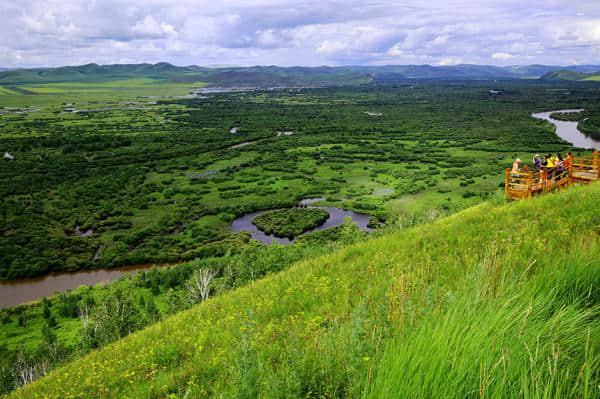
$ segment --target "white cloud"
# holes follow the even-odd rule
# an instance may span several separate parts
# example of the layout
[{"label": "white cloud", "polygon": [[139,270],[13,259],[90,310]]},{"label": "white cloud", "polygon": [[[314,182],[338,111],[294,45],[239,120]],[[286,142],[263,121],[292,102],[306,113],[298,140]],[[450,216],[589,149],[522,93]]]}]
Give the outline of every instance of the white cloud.
[{"label": "white cloud", "polygon": [[449,37],[448,35],[444,35],[440,36],[437,36],[432,42],[431,40],[431,44],[436,45],[443,45],[447,44]]},{"label": "white cloud", "polygon": [[393,57],[399,56],[404,54],[404,52],[401,47],[401,43],[395,43],[389,50],[388,48],[387,54]]},{"label": "white cloud", "polygon": [[135,33],[150,37],[154,37],[173,36],[177,34],[176,30],[172,25],[165,23],[160,23],[155,20],[153,16],[148,15],[142,20],[137,22],[131,29]]},{"label": "white cloud", "polygon": [[[600,0],[588,0],[566,3],[562,0],[531,0],[526,4],[519,0],[431,0],[425,4],[419,0],[368,0],[230,0],[216,1],[180,0],[44,0],[10,1],[0,1],[0,15],[4,16],[0,29],[0,66],[27,65],[56,65],[92,62],[113,63],[123,59],[152,62],[167,61],[176,64],[276,64],[291,65],[412,63],[451,64],[459,62],[502,64],[506,62],[560,64],[572,59],[585,63],[597,63],[600,58]],[[14,55],[18,50],[22,59],[17,62]]]},{"label": "white cloud", "polygon": [[442,66],[453,65],[455,65],[463,63],[463,62],[462,58],[458,57],[448,57],[441,59],[438,64]]},{"label": "white cloud", "polygon": [[506,60],[514,58],[514,55],[513,55],[509,53],[501,52],[497,52],[492,54],[491,58],[497,60]]},{"label": "white cloud", "polygon": [[316,53],[331,54],[347,51],[348,47],[346,43],[340,41],[332,40],[323,40],[316,50],[318,52]]}]

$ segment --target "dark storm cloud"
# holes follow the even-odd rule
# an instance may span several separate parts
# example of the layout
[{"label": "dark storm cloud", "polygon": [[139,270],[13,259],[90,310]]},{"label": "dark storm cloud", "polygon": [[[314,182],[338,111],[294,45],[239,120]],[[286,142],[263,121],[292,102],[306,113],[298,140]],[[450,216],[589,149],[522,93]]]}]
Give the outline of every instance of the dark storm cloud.
[{"label": "dark storm cloud", "polygon": [[398,64],[421,63],[439,64],[472,63],[500,65],[538,63],[555,64],[596,63],[600,62],[600,3],[596,0],[563,1],[555,0],[478,0],[385,1],[381,0],[349,1],[322,0],[317,1],[269,0],[242,1],[152,0],[141,1],[127,0],[31,0],[0,3],[3,23],[0,27],[0,67],[76,64],[91,62],[103,63],[168,61],[177,64],[271,64],[290,65],[349,64]]}]

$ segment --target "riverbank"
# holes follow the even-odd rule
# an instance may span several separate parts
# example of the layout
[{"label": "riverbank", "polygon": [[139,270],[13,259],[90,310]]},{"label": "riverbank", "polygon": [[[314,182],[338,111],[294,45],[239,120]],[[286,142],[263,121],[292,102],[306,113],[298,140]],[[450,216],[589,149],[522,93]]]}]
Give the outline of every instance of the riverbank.
[{"label": "riverbank", "polygon": [[268,234],[260,230],[252,221],[257,217],[269,212],[269,210],[254,212],[247,214],[235,219],[232,223],[231,227],[234,232],[246,231],[250,233],[252,239],[256,240],[268,245],[275,243],[286,245],[294,243],[298,238],[305,234],[321,231],[339,226],[343,224],[346,218],[350,218],[362,231],[371,232],[373,229],[369,227],[369,223],[372,217],[371,215],[364,214],[331,206],[317,206],[313,205],[326,199],[322,197],[316,197],[314,198],[307,198],[299,201],[298,206],[303,207],[321,209],[329,212],[329,217],[319,226],[309,229],[299,236],[291,238],[279,237],[273,234]]},{"label": "riverbank", "polygon": [[575,147],[587,149],[600,149],[600,141],[582,132],[578,128],[579,121],[571,121],[555,119],[551,117],[552,114],[557,113],[575,113],[585,111],[582,109],[566,109],[564,110],[560,110],[536,113],[530,114],[533,118],[547,121],[553,124],[556,128],[556,135],[570,143]]},{"label": "riverbank", "polygon": [[175,264],[161,264],[157,265],[149,264],[135,265],[105,269],[97,269],[87,270],[69,273],[53,273],[42,277],[26,278],[15,280],[0,280],[0,308],[10,307],[38,300],[51,295],[75,289],[81,286],[94,286],[98,284],[106,284],[117,280],[127,274],[134,275],[139,272],[149,270],[153,267],[168,267]]}]

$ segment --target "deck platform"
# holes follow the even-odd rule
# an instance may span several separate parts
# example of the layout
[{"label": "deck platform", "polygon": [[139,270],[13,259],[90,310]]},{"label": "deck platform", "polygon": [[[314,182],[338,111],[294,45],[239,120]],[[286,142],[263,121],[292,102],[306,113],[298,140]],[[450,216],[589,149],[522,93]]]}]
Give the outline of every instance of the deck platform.
[{"label": "deck platform", "polygon": [[538,194],[552,191],[558,189],[565,188],[575,183],[588,183],[600,181],[600,159],[598,151],[594,151],[592,158],[575,158],[572,165],[567,169],[558,170],[558,168],[548,169],[541,171],[530,171],[526,168],[522,171],[516,172],[506,169],[505,184],[505,191],[507,199],[519,199],[528,198]]}]

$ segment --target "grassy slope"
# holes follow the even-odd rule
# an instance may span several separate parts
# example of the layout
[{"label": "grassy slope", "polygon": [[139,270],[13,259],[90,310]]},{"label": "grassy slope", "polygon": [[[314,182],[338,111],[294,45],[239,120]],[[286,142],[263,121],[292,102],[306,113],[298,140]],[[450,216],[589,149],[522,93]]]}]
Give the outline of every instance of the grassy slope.
[{"label": "grassy slope", "polygon": [[[208,394],[226,397],[341,396],[362,396],[365,392],[379,398],[404,389],[404,397],[459,397],[472,396],[513,397],[598,396],[600,350],[597,340],[589,339],[599,332],[598,316],[600,268],[600,185],[572,189],[538,199],[501,206],[483,204],[428,225],[383,236],[330,255],[303,262],[290,269],[186,311],[61,368],[45,378],[13,393],[10,397],[168,397],[200,397]],[[412,366],[408,380],[398,369],[408,359]],[[397,351],[415,346],[409,357]],[[392,385],[402,377],[406,384]]]},{"label": "grassy slope", "polygon": [[546,80],[558,80],[581,81],[586,80],[591,81],[595,81],[600,80],[600,75],[596,72],[590,73],[586,73],[569,70],[561,70],[557,71],[552,71],[545,74],[539,79]]}]

